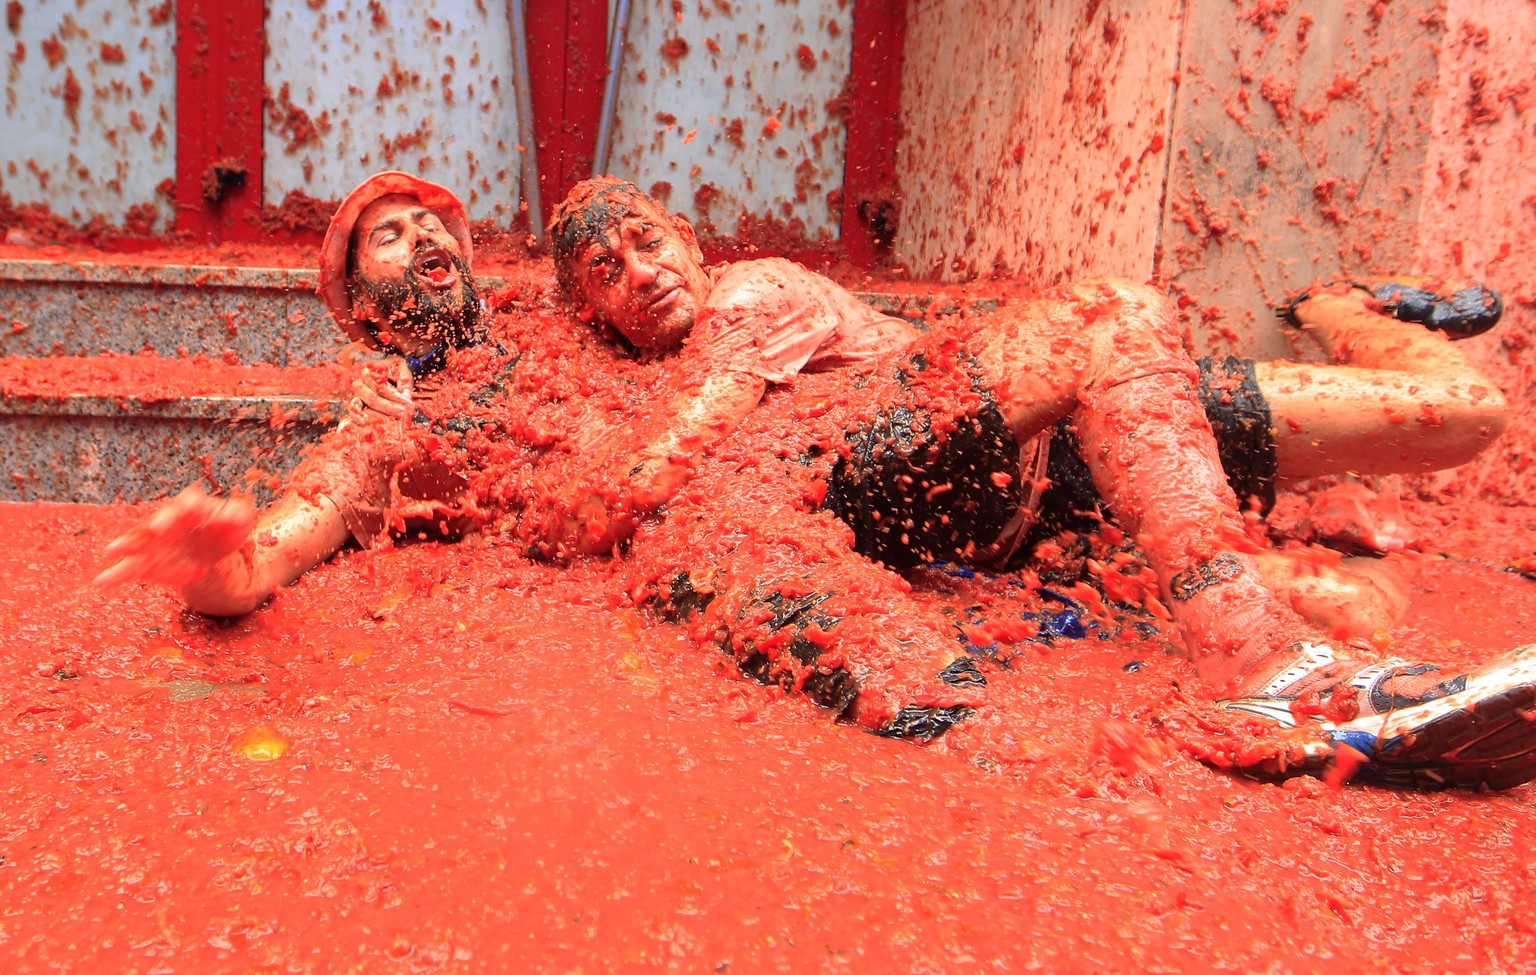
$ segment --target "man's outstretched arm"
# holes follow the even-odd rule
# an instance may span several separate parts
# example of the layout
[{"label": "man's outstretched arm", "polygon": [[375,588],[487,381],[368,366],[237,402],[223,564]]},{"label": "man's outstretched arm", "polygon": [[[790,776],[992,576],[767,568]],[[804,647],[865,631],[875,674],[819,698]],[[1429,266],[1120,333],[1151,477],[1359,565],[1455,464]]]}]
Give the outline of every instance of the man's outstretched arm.
[{"label": "man's outstretched arm", "polygon": [[565,500],[558,513],[530,534],[568,552],[605,552],[631,532],[637,519],[665,504],[687,478],[699,451],[731,434],[760,401],[769,383],[785,382],[800,371],[842,327],[853,324],[863,337],[848,351],[849,362],[870,360],[878,351],[907,345],[915,334],[907,325],[882,318],[843,289],[817,274],[786,261],[771,259],[734,264],[720,276],[677,359],[668,381],[639,420],[613,435],[574,486],[563,485],[551,495]]},{"label": "man's outstretched arm", "polygon": [[683,358],[676,380],[668,385],[648,414],[607,438],[597,455],[571,487],[555,494],[556,508],[531,534],[553,549],[552,554],[602,554],[630,536],[638,520],[666,503],[687,479],[697,453],[731,433],[762,398],[767,382],[751,373],[728,367],[713,371]]},{"label": "man's outstretched arm", "polygon": [[188,488],[145,521],[111,543],[105,554],[114,561],[97,576],[96,583],[102,585],[138,580],[176,587],[192,610],[215,616],[239,616],[257,608],[279,587],[288,584],[335,553],[350,536],[338,506],[322,495],[309,498],[290,491],[259,517],[248,499],[214,499],[195,486]]},{"label": "man's outstretched arm", "polygon": [[538,525],[525,520],[534,542],[542,542],[556,554],[601,554],[631,535],[637,521],[666,503],[687,479],[698,452],[731,434],[761,400],[767,387],[760,339],[766,323],[779,309],[766,307],[745,291],[701,317],[662,386],[636,419],[600,440],[593,457],[573,483],[558,486],[547,495],[558,500]]}]

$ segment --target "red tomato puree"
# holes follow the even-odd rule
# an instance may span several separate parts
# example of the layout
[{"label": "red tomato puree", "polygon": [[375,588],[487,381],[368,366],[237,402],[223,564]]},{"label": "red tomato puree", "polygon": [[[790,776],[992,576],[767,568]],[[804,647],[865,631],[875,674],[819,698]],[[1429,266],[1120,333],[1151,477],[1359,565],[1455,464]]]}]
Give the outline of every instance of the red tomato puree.
[{"label": "red tomato puree", "polygon": [[[426,543],[341,555],[244,620],[226,625],[187,615],[165,591],[90,589],[102,545],[143,513],[141,508],[0,504],[5,584],[0,602],[0,952],[8,972],[608,971],[658,967],[694,971],[1234,970],[1518,970],[1530,965],[1536,900],[1536,802],[1529,787],[1501,795],[1411,794],[1298,780],[1275,786],[1213,771],[1176,752],[1154,718],[1196,685],[1192,669],[1155,639],[1023,641],[982,712],[925,748],[840,727],[810,703],[743,679],[724,655],[636,612],[611,564],[560,568],[529,561],[503,545]],[[1504,507],[1462,517],[1433,508],[1440,543],[1469,554],[1392,557],[1415,586],[1418,620],[1393,634],[1406,647],[1469,657],[1518,642],[1536,614],[1536,586],[1497,564],[1531,538],[1532,513]],[[951,611],[982,604],[995,620],[1042,608],[1018,586],[947,578],[917,591]]]},{"label": "red tomato puree", "polygon": [[[643,558],[555,566],[527,558],[511,533],[343,553],[244,619],[221,623],[190,614],[163,589],[92,589],[104,545],[149,508],[0,504],[0,773],[0,970],[145,972],[882,971],[1484,971],[1529,969],[1536,937],[1536,793],[1414,794],[1300,779],[1275,785],[1213,770],[1181,750],[1217,735],[1190,707],[1206,694],[1163,623],[1114,605],[1143,599],[1134,564],[1116,562],[1100,590],[1067,582],[1042,595],[1036,576],[916,572],[906,606],[996,647],[976,712],[927,746],[866,735],[798,696],[743,678],[734,660],[686,626],[655,621],[643,607],[660,573],[689,552],[654,543]],[[1398,654],[1463,663],[1536,638],[1536,585],[1524,576],[1536,538],[1536,510],[1457,498],[1408,506],[1428,549],[1389,558],[1415,593],[1410,619],[1376,640]],[[572,431],[625,417],[665,367],[594,359],[602,346],[533,320],[512,345],[537,350],[517,366],[500,441],[472,431],[463,446],[491,470],[480,489],[507,501],[528,496],[523,459],[582,465]],[[843,428],[838,406],[808,381],[800,399],[774,401],[718,454],[741,476],[702,469],[690,492],[735,491],[752,557],[794,560],[771,501],[789,486],[815,502],[812,479],[758,461],[807,448],[787,430]],[[836,605],[880,615],[896,597],[868,571],[848,570]],[[881,632],[844,623],[850,654],[881,644]],[[126,357],[101,365],[132,386],[141,363]],[[889,659],[895,689],[918,686],[896,654]]]}]

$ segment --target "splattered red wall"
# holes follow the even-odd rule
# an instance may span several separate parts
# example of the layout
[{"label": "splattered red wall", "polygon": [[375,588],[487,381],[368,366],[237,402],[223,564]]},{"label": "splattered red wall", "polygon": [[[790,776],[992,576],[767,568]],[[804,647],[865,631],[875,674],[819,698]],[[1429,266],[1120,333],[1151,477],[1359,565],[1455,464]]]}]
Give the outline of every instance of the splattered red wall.
[{"label": "splattered red wall", "polygon": [[[520,143],[507,4],[468,0],[431,0],[409,5],[357,0],[293,0],[119,4],[103,0],[41,5],[6,3],[7,83],[0,120],[24,138],[0,140],[0,189],[16,204],[36,204],[67,223],[132,224],[141,236],[170,230],[172,192],[183,220],[180,231],[257,236],[323,228],[324,203],[345,193],[362,171],[392,166],[420,172],[460,188],[472,216],[510,226],[520,207]],[[843,0],[709,2],[689,4],[635,2],[620,77],[612,170],[666,194],[674,208],[733,235],[743,214],[748,226],[835,239],[839,225],[853,5]],[[556,72],[535,56],[536,143],[577,126],[590,146],[594,112],[572,110],[573,90],[597,91],[603,81],[603,3],[553,1],[528,8],[530,41],[549,40],[552,8],[564,9],[598,44],[557,39]],[[221,211],[195,214],[214,164],[233,154],[247,182],[235,190],[250,210],[230,222]],[[215,137],[178,141],[177,97],[217,134],[231,136],[250,152],[218,148]],[[562,179],[544,189],[546,210],[581,164],[555,155]],[[0,206],[0,230],[19,222]],[[239,30],[228,28],[231,11],[243,17]],[[237,80],[229,77],[236,67],[256,69]],[[245,99],[235,110],[224,107],[230,95]]]},{"label": "splattered red wall", "polygon": [[340,2],[313,4],[297,0],[272,0],[267,9],[265,69],[267,96],[263,146],[266,163],[265,201],[276,204],[293,190],[321,200],[340,199],[366,171],[391,168],[408,170],[455,187],[463,195],[470,215],[509,224],[520,202],[517,114],[511,67],[512,40],[506,5],[445,2],[416,5]]},{"label": "splattered red wall", "polygon": [[[168,187],[175,174],[176,129],[172,3],[124,4],[103,0],[80,0],[76,3],[39,4],[6,2],[4,33],[0,33],[0,58],[5,64],[5,97],[0,116],[0,217],[12,207],[45,203],[58,217],[81,225],[98,219],[135,228],[139,234],[167,230],[172,213]],[[0,235],[12,228],[0,219]]]},{"label": "splattered red wall", "polygon": [[897,170],[902,196],[896,256],[916,274],[960,278],[982,275],[1019,275],[1041,283],[1094,274],[1150,276],[1158,227],[1182,6],[1177,0],[1084,2],[1064,0],[1025,4],[1004,0],[915,0],[909,8],[902,99],[905,127],[898,151]]},{"label": "splattered red wall", "polygon": [[1270,358],[1294,351],[1268,309],[1320,276],[1410,269],[1422,195],[1421,174],[1429,143],[1437,55],[1444,23],[1430,8],[1402,4],[1191,1],[1183,46],[1178,100],[1170,138],[1173,152],[1163,224],[1163,276],[1188,296],[1195,333],[1211,351],[1237,348]]},{"label": "splattered red wall", "polygon": [[1536,6],[1525,0],[1459,0],[1448,5],[1432,117],[1432,137],[1424,171],[1422,212],[1412,262],[1419,272],[1485,278],[1503,290],[1507,310],[1504,324],[1493,333],[1469,341],[1468,348],[1515,404],[1516,418],[1494,451],[1443,480],[1508,499],[1536,498],[1536,432],[1529,421],[1536,394],[1536,250],[1536,82]]},{"label": "splattered red wall", "polygon": [[836,237],[841,217],[836,201],[843,180],[845,113],[858,110],[840,98],[850,67],[853,11],[850,4],[819,0],[791,4],[751,2],[651,3],[635,1],[616,111],[612,171],[653,190],[677,211],[723,234],[736,234],[741,216],[787,225],[806,237]]},{"label": "splattered red wall", "polygon": [[1536,326],[1536,165],[1531,162],[1536,144],[1536,6],[1522,0],[1451,0],[1447,3],[1297,2],[1290,0],[1190,0],[1143,5],[1121,0],[1016,4],[993,0],[914,0],[909,11],[898,169],[903,195],[897,254],[914,272],[957,279],[1009,273],[1039,284],[1099,273],[1158,278],[1182,295],[1197,347],[1271,357],[1303,353],[1269,310],[1294,289],[1328,275],[1402,272],[1485,279],[1504,291],[1509,309],[1503,327],[1466,345],[1512,399],[1517,420],[1498,447],[1475,464],[1440,480],[1513,498],[1531,497],[1535,448],[1522,421],[1536,401],[1529,346]]},{"label": "splattered red wall", "polygon": [[[798,4],[717,2],[686,4],[636,2],[628,18],[609,169],[659,193],[678,211],[726,234],[737,233],[739,215],[781,221],[808,237],[836,236],[839,216],[830,196],[842,185],[843,123],[835,100],[848,74],[851,11],[833,0],[805,0]],[[420,171],[465,189],[471,214],[507,224],[518,207],[517,123],[510,63],[511,39],[506,4],[443,0],[407,8],[342,0],[316,5],[297,0],[273,0],[267,17],[269,110],[266,137],[269,200],[295,189],[325,200],[342,195],[361,169],[391,166]],[[601,46],[572,55],[578,45],[562,36],[553,60],[535,55],[535,115],[541,144],[562,127],[589,129],[594,121],[572,107],[573,93],[599,91],[605,74]],[[540,152],[541,186],[546,211],[591,161]],[[593,6],[557,3],[529,6],[530,44],[537,41],[542,22],[567,9],[602,38],[607,25],[590,23]],[[565,74],[547,77],[551,63]],[[554,162],[560,175],[541,172]]]}]

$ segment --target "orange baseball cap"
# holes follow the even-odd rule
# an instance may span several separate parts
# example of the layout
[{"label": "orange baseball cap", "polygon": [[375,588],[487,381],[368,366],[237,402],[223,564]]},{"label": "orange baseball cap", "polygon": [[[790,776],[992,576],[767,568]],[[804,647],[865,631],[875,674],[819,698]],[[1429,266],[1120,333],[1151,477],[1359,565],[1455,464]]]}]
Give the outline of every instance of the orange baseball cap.
[{"label": "orange baseball cap", "polygon": [[472,242],[463,205],[455,194],[443,186],[401,171],[384,171],[371,176],[352,190],[339,206],[331,220],[321,247],[318,291],[335,320],[350,337],[373,347],[378,347],[368,329],[352,316],[352,301],[347,286],[347,258],[356,221],[369,205],[382,197],[397,194],[413,197],[435,213],[458,243],[466,262],[473,261]]}]

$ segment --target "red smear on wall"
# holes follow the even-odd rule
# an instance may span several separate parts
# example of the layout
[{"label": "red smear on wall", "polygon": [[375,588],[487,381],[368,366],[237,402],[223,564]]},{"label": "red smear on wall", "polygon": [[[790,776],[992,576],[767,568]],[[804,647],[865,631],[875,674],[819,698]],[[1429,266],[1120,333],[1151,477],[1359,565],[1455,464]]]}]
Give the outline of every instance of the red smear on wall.
[{"label": "red smear on wall", "polygon": [[606,74],[608,14],[606,0],[529,0],[527,7],[527,39],[541,203],[546,216],[576,183],[591,174]]},{"label": "red smear on wall", "polygon": [[841,243],[848,259],[861,266],[874,265],[887,252],[899,213],[895,167],[895,148],[900,140],[899,102],[906,20],[905,5],[897,0],[854,0],[852,56],[845,100],[859,109],[842,113],[847,126],[844,180],[842,192]]},{"label": "red smear on wall", "polygon": [[259,225],[262,180],[263,10],[261,4],[225,4],[204,0],[186,0],[175,5],[176,28],[177,134],[175,204],[175,230],[212,240],[255,240],[261,233]]}]

